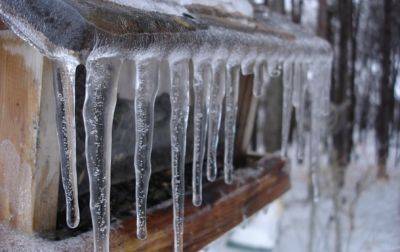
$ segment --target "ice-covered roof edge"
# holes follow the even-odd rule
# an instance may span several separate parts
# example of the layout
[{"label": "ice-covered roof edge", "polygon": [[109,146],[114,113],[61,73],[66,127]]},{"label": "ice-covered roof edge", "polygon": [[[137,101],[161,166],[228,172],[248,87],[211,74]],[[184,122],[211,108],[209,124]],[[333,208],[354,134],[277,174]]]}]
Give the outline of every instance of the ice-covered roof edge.
[{"label": "ice-covered roof edge", "polygon": [[107,0],[109,1],[128,6],[148,11],[154,11],[167,14],[176,15],[182,15],[182,13],[187,12],[185,6],[196,4],[217,8],[226,12],[231,13],[237,13],[245,16],[252,17],[253,15],[253,7],[248,0],[236,0],[232,1],[228,0],[149,0],[145,1],[141,0]]}]

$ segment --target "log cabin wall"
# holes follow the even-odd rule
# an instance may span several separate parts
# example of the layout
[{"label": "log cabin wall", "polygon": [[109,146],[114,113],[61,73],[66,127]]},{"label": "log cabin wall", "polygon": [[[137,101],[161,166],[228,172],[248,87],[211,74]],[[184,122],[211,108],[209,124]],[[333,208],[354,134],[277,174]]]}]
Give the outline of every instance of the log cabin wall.
[{"label": "log cabin wall", "polygon": [[56,222],[56,214],[59,179],[59,162],[54,113],[51,63],[36,50],[9,31],[0,31],[0,165],[0,221],[9,225],[15,229],[29,233],[46,231],[54,229]]}]

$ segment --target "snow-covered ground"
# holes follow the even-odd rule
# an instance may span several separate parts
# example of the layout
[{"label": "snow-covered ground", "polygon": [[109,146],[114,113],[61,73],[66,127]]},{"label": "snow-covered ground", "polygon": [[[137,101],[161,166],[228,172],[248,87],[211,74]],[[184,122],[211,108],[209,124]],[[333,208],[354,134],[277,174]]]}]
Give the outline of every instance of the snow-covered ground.
[{"label": "snow-covered ground", "polygon": [[368,251],[379,252],[400,251],[400,167],[395,167],[394,159],[392,154],[388,164],[388,180],[375,179],[377,170],[375,163],[374,140],[369,136],[367,142],[357,144],[354,154],[352,163],[347,168],[344,188],[335,192],[331,177],[331,171],[326,161],[322,166],[322,174],[320,178],[321,198],[315,203],[314,214],[311,214],[312,204],[308,197],[307,182],[308,172],[306,167],[293,165],[291,173],[292,187],[290,191],[270,206],[269,215],[262,212],[248,222],[245,226],[239,227],[209,246],[206,250],[223,252],[234,251],[272,251],[276,252],[307,251],[338,251],[349,252]]}]

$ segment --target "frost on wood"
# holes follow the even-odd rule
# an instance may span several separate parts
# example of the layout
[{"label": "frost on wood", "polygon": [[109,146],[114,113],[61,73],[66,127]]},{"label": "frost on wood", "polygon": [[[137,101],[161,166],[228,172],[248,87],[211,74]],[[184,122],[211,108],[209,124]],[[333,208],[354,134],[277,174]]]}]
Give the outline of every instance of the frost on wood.
[{"label": "frost on wood", "polygon": [[[137,238],[146,239],[146,205],[151,169],[151,158],[154,117],[154,102],[158,91],[170,93],[171,109],[170,121],[172,185],[174,217],[174,242],[176,251],[183,251],[184,197],[184,173],[187,129],[189,113],[189,92],[193,90],[194,141],[193,146],[193,205],[200,206],[202,201],[202,173],[205,166],[208,180],[216,180],[218,164],[223,162],[225,183],[232,183],[235,177],[233,160],[240,75],[254,74],[253,91],[254,96],[260,96],[272,77],[283,74],[283,91],[282,154],[286,155],[289,137],[290,120],[294,106],[296,113],[298,152],[298,159],[303,159],[306,142],[310,144],[310,166],[313,172],[313,182],[317,193],[318,160],[320,139],[324,133],[324,119],[329,111],[329,90],[331,49],[327,43],[271,14],[268,19],[262,15],[253,20],[249,17],[254,14],[245,0],[235,1],[234,5],[224,0],[217,1],[200,1],[225,10],[233,16],[228,18],[232,23],[221,23],[204,15],[185,15],[194,1],[179,0],[167,1],[133,1],[135,8],[113,4],[108,1],[88,1],[38,0],[34,2],[19,0],[0,0],[0,15],[13,31],[56,62],[54,74],[57,105],[57,122],[62,160],[62,174],[67,204],[67,222],[70,227],[76,227],[79,222],[79,208],[77,203],[75,129],[74,107],[75,103],[74,90],[76,65],[83,64],[87,67],[86,95],[83,113],[86,133],[86,154],[91,196],[90,203],[96,251],[107,251],[109,240],[110,205],[111,141],[112,121],[116,99],[117,81],[121,61],[126,59],[135,61],[136,79],[133,84],[135,88],[135,146],[134,165],[136,180]],[[222,114],[225,118],[223,127],[224,153],[223,159],[219,160],[217,153]],[[306,139],[306,119],[311,115],[311,128]],[[244,10],[245,19],[236,13],[238,9]],[[126,0],[112,0],[121,4],[128,4]],[[243,29],[256,29],[255,32],[243,32]],[[268,29],[256,30],[261,26]],[[193,71],[189,68],[193,62]]]}]

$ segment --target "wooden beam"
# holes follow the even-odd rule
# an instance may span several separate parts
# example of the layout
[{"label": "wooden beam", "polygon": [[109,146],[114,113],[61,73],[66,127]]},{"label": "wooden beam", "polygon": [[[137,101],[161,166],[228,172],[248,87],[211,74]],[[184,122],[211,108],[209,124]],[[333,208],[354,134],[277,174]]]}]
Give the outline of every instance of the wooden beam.
[{"label": "wooden beam", "polygon": [[[289,189],[289,176],[284,170],[284,162],[278,158],[260,160],[259,165],[264,169],[257,169],[253,168],[248,170],[237,171],[238,178],[233,185],[226,185],[222,178],[215,182],[205,186],[203,192],[203,205],[199,208],[194,207],[191,202],[191,196],[187,195],[185,203],[185,218],[184,251],[197,251],[216,239],[242,222],[244,218],[250,216],[281,195]],[[148,228],[149,232],[147,240],[141,241],[135,238],[136,228],[136,218],[131,218],[123,221],[119,223],[117,228],[113,229],[111,233],[110,248],[113,251],[173,251],[172,206],[169,207],[157,210],[149,214],[148,221],[149,219]],[[91,238],[87,242],[92,243]]]},{"label": "wooden beam", "polygon": [[[185,203],[185,220],[184,251],[197,251],[227,232],[261,209],[266,205],[279,197],[290,188],[289,176],[285,170],[285,162],[276,156],[259,160],[256,168],[237,169],[236,174],[238,178],[232,185],[226,185],[221,177],[215,182],[205,185],[203,189],[203,205],[199,208],[194,207],[191,202],[191,196],[188,191]],[[117,224],[112,224],[110,243],[110,251],[173,251],[173,243],[172,210],[171,202],[167,201],[149,210],[148,223],[148,240],[141,241],[136,238],[136,220],[134,216],[124,220],[120,220]],[[13,248],[9,243],[10,240],[19,240],[18,249],[36,250],[46,248],[53,251],[89,251],[93,250],[92,230],[74,238],[57,241],[45,240],[28,236],[23,237],[0,227],[0,247]],[[257,156],[248,156],[248,162],[254,164]]]},{"label": "wooden beam", "polygon": [[240,80],[239,105],[238,105],[239,111],[237,117],[236,142],[235,147],[235,165],[243,166],[247,155],[250,142],[253,132],[255,119],[257,110],[258,100],[253,95],[253,81],[254,75],[247,75],[245,76],[241,75]]},{"label": "wooden beam", "polygon": [[6,224],[15,229],[29,233],[47,231],[55,228],[59,178],[58,155],[56,144],[56,135],[53,123],[54,119],[54,105],[50,104],[53,98],[52,89],[51,64],[36,50],[9,31],[2,31],[0,35],[0,164],[0,222]]}]

